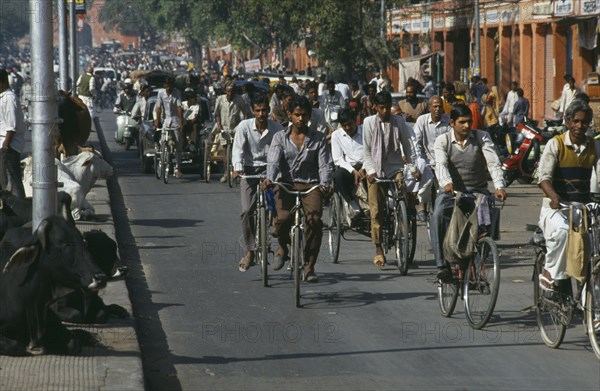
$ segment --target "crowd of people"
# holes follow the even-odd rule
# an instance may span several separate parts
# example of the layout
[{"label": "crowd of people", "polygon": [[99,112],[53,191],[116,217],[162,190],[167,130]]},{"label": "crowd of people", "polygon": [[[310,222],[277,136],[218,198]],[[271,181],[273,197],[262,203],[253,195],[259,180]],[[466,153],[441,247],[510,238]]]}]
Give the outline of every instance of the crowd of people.
[{"label": "crowd of people", "polygon": [[[199,114],[196,99],[203,95],[213,101],[215,124],[210,136],[216,146],[232,141],[234,176],[263,173],[267,178],[260,184],[255,180],[241,180],[241,222],[247,251],[238,264],[240,271],[245,271],[255,264],[254,224],[252,220],[257,184],[268,189],[275,182],[283,182],[299,192],[319,183],[321,190],[301,199],[306,214],[305,277],[308,282],[318,281],[315,269],[322,238],[322,198],[337,192],[346,203],[352,221],[368,216],[375,253],[372,263],[379,268],[386,264],[381,235],[385,191],[377,178],[393,178],[420,222],[428,218],[425,206],[430,201],[434,206],[430,218],[430,236],[440,281],[451,277],[441,244],[454,206],[452,199],[457,191],[478,193],[503,200],[507,197],[500,161],[487,129],[494,126],[515,126],[526,121],[531,107],[517,81],[512,82],[508,93],[504,98],[496,86],[488,86],[485,78],[474,76],[469,86],[459,82],[440,83],[438,90],[430,79],[407,81],[403,100],[393,101],[389,79],[379,75],[367,82],[344,83],[322,75],[312,78],[281,75],[272,92],[267,84],[262,89],[247,81],[242,92],[235,89],[235,82],[242,78],[228,73],[214,77],[208,72],[197,73],[189,67],[180,70],[184,81],[182,86],[176,78],[168,78],[157,100],[156,127],[167,125],[177,129],[178,151],[190,125]],[[539,279],[544,289],[555,289],[557,281],[565,278],[568,218],[560,212],[560,202],[589,201],[591,172],[600,168],[600,142],[588,136],[592,115],[588,98],[576,85],[572,75],[566,75],[564,88],[553,108],[564,121],[566,132],[552,139],[545,148],[539,166],[539,185],[545,195],[539,221],[548,247],[546,267]],[[23,143],[22,113],[18,101],[28,78],[16,66],[0,71],[0,185],[19,194],[18,159]],[[123,90],[115,102],[115,110],[130,112],[135,119],[141,118],[150,89],[145,83],[142,73],[132,78],[132,71],[156,68],[156,60],[148,56],[139,60],[137,65],[90,57],[93,63],[117,67]],[[279,244],[272,263],[273,270],[281,269],[289,257],[292,196],[276,188],[275,197],[276,216],[272,231]],[[94,97],[101,86],[90,65],[76,82],[77,93],[93,115]],[[358,186],[365,186],[369,208],[362,208],[355,193]],[[434,186],[438,191],[434,200],[430,198]],[[168,67],[179,68],[182,64],[172,63]],[[175,176],[182,176],[178,163]],[[489,218],[482,217],[481,223],[489,223]],[[490,176],[493,189],[488,191]]]}]

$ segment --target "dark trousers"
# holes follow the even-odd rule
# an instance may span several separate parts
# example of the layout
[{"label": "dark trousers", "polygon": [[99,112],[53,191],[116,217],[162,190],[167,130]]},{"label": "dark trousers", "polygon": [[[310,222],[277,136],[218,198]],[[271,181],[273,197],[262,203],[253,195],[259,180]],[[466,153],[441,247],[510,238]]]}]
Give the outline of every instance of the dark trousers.
[{"label": "dark trousers", "polygon": [[[322,196],[321,191],[317,189],[302,198],[301,201],[305,214],[305,232],[304,239],[305,244],[304,249],[305,260],[308,264],[308,268],[312,270],[318,256],[322,240]],[[279,246],[288,246],[290,243],[290,230],[294,222],[294,214],[289,213],[295,204],[295,196],[289,194],[277,187],[275,201],[277,216],[274,222],[273,235],[278,238]],[[298,191],[305,191],[310,189],[314,184],[295,183],[291,189]]]},{"label": "dark trousers", "polygon": [[354,199],[353,192],[355,186],[354,179],[354,175],[343,168],[337,167],[334,174],[334,189],[337,193],[341,195],[344,200],[349,203]]},{"label": "dark trousers", "polygon": [[442,247],[444,238],[450,221],[455,203],[454,195],[447,194],[442,191],[436,197],[435,202],[434,211],[430,221],[430,228],[429,226],[431,243],[435,258],[436,264],[439,267],[445,266],[445,262],[443,256],[443,251]]},{"label": "dark trousers", "polygon": [[20,161],[20,153],[9,147],[7,151],[0,150],[0,184],[3,190],[9,191],[18,198],[25,198],[25,193],[22,181],[22,177]]}]

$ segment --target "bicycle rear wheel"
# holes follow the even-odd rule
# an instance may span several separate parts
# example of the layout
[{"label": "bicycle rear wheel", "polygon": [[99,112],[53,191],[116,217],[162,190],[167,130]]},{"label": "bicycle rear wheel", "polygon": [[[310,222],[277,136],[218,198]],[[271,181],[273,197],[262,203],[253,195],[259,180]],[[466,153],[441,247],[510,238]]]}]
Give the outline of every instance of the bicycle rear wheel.
[{"label": "bicycle rear wheel", "polygon": [[400,200],[397,205],[394,211],[394,243],[398,269],[401,275],[407,275],[408,269],[408,248],[409,230],[406,203],[402,200]]},{"label": "bicycle rear wheel", "polygon": [[416,212],[414,208],[408,216],[408,224],[407,257],[407,264],[409,265],[413,263],[416,250],[417,230]]},{"label": "bicycle rear wheel", "polygon": [[542,271],[545,260],[545,253],[540,253],[536,259],[533,276],[534,292],[534,302],[536,314],[536,318],[542,339],[547,346],[553,348],[558,348],[562,342],[564,338],[567,326],[561,320],[561,308],[559,304],[545,297],[542,289],[539,284],[539,275]]},{"label": "bicycle rear wheel", "polygon": [[486,325],[492,315],[497,299],[500,283],[500,266],[496,243],[490,237],[484,237],[478,241],[477,248],[477,254],[470,259],[468,266],[464,282],[464,302],[467,319],[471,327],[475,329],[481,329]]},{"label": "bicycle rear wheel", "polygon": [[591,274],[591,276],[587,283],[586,292],[585,310],[586,330],[594,352],[597,358],[600,359],[600,276],[598,272],[600,266],[600,262],[597,263]]},{"label": "bicycle rear wheel", "polygon": [[329,211],[329,233],[328,242],[331,259],[333,263],[338,263],[339,254],[341,237],[341,202],[340,198],[338,194],[334,194],[331,200]]},{"label": "bicycle rear wheel", "polygon": [[257,252],[259,263],[260,261],[262,279],[263,287],[268,287],[268,259],[267,236],[267,232],[266,211],[265,207],[261,206],[258,210],[257,223],[258,250]]},{"label": "bicycle rear wheel", "polygon": [[300,306],[300,287],[302,276],[303,260],[302,237],[302,231],[300,227],[294,227],[292,231],[291,244],[291,266],[294,277],[294,295],[295,305],[298,309]]}]

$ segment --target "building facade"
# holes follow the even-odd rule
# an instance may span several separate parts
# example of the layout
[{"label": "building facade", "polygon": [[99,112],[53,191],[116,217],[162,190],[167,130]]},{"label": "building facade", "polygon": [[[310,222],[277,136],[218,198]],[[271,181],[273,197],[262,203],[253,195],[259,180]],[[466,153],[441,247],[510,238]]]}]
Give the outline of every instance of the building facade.
[{"label": "building facade", "polygon": [[[505,95],[513,80],[518,81],[531,105],[530,115],[537,120],[551,115],[550,104],[559,97],[565,82],[563,78],[565,74],[572,74],[578,86],[584,88],[592,98],[600,96],[600,85],[592,84],[597,78],[596,72],[600,72],[598,36],[598,23],[600,12],[600,0],[523,0],[519,2],[479,0],[480,64],[479,73],[488,80],[488,85],[497,85]],[[390,39],[401,39],[400,58],[438,51],[443,55],[433,57],[432,76],[440,75],[442,81],[464,80],[473,68],[475,48],[474,29],[474,1],[442,0],[418,2],[402,9],[392,11],[389,16],[388,35]]]}]

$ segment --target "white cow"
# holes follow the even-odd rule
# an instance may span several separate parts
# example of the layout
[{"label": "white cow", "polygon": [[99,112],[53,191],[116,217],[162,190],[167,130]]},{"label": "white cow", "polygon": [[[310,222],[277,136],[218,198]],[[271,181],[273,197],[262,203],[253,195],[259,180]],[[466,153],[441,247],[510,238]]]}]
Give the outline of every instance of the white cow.
[{"label": "white cow", "polygon": [[[103,179],[113,175],[113,169],[102,157],[99,153],[84,151],[77,155],[69,157],[62,163],[57,159],[54,160],[58,170],[57,180],[64,185],[59,189],[66,192],[72,197],[71,211],[74,219],[78,220],[92,216],[96,213],[94,207],[87,201],[86,196],[95,183],[98,178]],[[33,170],[31,157],[27,157],[21,161],[23,167],[24,165],[23,180],[24,186],[27,198],[32,196],[32,186],[31,188]]]}]

